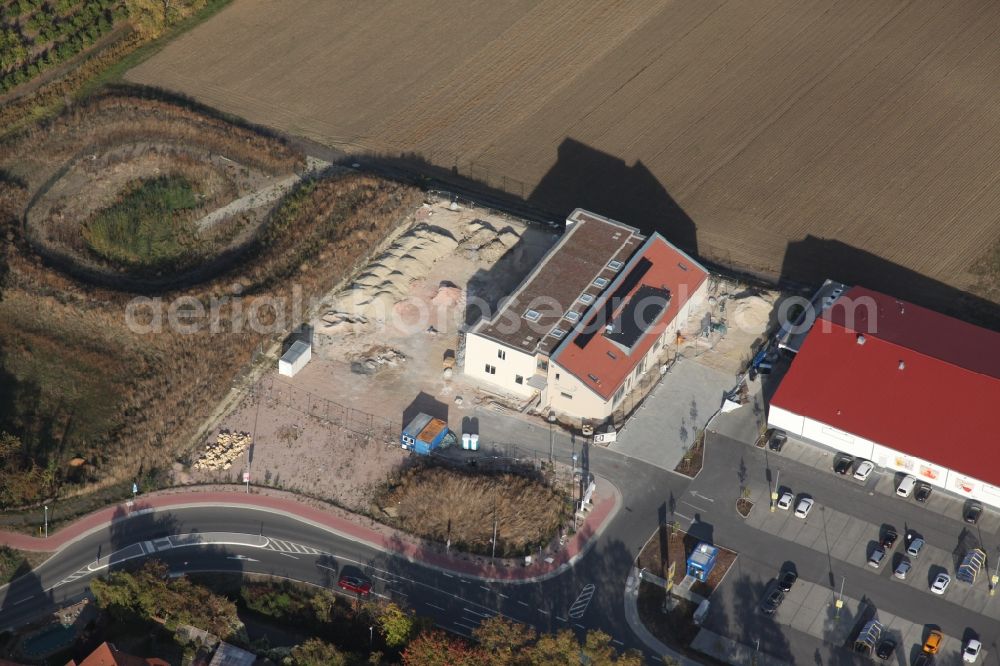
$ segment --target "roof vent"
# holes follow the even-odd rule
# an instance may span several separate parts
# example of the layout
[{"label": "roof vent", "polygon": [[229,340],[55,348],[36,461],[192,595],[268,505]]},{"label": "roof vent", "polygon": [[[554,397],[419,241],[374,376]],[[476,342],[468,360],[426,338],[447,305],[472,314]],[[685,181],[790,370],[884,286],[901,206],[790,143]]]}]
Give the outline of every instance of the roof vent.
[{"label": "roof vent", "polygon": [[902,360],[900,360],[898,364],[898,369],[900,370],[904,370],[905,368],[905,362]]},{"label": "roof vent", "polygon": [[589,378],[596,383],[599,383],[599,380],[597,376],[589,372],[588,377]]},{"label": "roof vent", "polygon": [[617,356],[611,351],[609,350],[606,352],[609,357],[614,360],[617,360]]},{"label": "roof vent", "polygon": [[565,331],[559,328],[555,328],[551,331],[551,335],[557,339],[562,339],[565,335]]},{"label": "roof vent", "polygon": [[540,318],[541,314],[537,311],[532,309],[528,309],[524,314],[523,317],[528,320],[533,322],[537,322]]},{"label": "roof vent", "polygon": [[612,334],[614,331],[614,325],[612,324],[609,324],[605,325],[605,333],[608,334]]},{"label": "roof vent", "polygon": [[681,270],[685,272],[689,270],[687,265],[682,262],[678,262],[678,266]]},{"label": "roof vent", "polygon": [[585,293],[580,296],[580,301],[585,304],[591,304],[594,300],[594,296],[587,293]]},{"label": "roof vent", "polygon": [[608,267],[611,270],[616,272],[622,268],[623,262],[617,260],[613,260],[609,262]]},{"label": "roof vent", "polygon": [[866,339],[864,335],[862,334],[858,334],[857,337],[857,344],[859,345],[863,345],[866,343]]},{"label": "roof vent", "polygon": [[609,282],[608,278],[599,277],[594,280],[593,284],[599,288],[603,288],[607,286]]}]

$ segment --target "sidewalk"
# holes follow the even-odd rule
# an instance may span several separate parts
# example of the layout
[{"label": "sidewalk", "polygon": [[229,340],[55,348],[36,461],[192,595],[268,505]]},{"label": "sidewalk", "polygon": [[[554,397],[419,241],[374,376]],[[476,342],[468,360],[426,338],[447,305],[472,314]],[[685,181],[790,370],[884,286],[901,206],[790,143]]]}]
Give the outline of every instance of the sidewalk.
[{"label": "sidewalk", "polygon": [[540,561],[535,559],[526,567],[521,560],[497,560],[495,564],[485,557],[466,554],[448,555],[441,546],[318,501],[277,490],[256,488],[250,494],[234,490],[191,491],[180,488],[154,493],[136,502],[127,516],[120,515],[125,505],[110,506],[84,517],[44,539],[11,532],[0,532],[0,544],[25,551],[54,552],[112,523],[140,513],[183,507],[246,507],[288,516],[337,535],[430,567],[488,581],[503,582],[536,582],[553,577],[570,567],[587,552],[621,507],[621,494],[606,480],[598,478],[594,495],[597,500],[579,529],[558,552]]},{"label": "sidewalk", "polygon": [[649,650],[659,657],[665,657],[673,659],[681,666],[697,666],[699,662],[691,659],[667,646],[654,636],[646,627],[640,619],[637,606],[638,590],[640,582],[638,570],[634,567],[627,580],[624,595],[624,606],[626,621],[632,631]]}]

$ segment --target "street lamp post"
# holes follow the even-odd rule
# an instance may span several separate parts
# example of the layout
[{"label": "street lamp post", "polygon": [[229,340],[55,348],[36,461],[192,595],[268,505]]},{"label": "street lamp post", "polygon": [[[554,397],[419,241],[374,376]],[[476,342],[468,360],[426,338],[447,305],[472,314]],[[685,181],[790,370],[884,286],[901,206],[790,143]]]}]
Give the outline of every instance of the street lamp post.
[{"label": "street lamp post", "polygon": [[[997,565],[994,573],[991,577],[989,595],[994,596],[995,595],[997,586],[1000,581],[1000,556],[997,559]],[[1000,553],[1000,549],[998,549],[998,553]]]},{"label": "street lamp post", "polygon": [[839,597],[835,602],[835,618],[839,620],[840,611],[843,606],[843,593],[844,587],[846,580],[846,576],[842,577],[842,582]]},{"label": "street lamp post", "polygon": [[48,536],[48,507],[46,504],[44,507],[44,533],[46,539]]},{"label": "street lamp post", "polygon": [[780,477],[780,470],[775,470],[775,478],[773,490],[771,493],[770,511],[773,512],[776,510],[776,503],[778,499],[778,487],[779,489],[778,481]]}]

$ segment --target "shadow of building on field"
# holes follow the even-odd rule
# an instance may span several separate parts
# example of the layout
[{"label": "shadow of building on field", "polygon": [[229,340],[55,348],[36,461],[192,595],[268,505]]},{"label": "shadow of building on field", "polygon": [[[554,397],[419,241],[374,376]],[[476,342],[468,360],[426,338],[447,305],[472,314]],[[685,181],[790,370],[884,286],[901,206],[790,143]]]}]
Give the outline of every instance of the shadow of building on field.
[{"label": "shadow of building on field", "polygon": [[1000,305],[944,283],[882,258],[866,250],[854,247],[837,240],[807,236],[804,240],[788,242],[782,265],[780,280],[784,285],[817,285],[824,279],[829,278],[850,285],[864,286],[927,308],[993,329],[1000,329]]},{"label": "shadow of building on field", "polygon": [[565,138],[558,147],[557,160],[527,198],[527,203],[558,213],[563,219],[575,208],[584,208],[638,228],[645,234],[659,232],[671,242],[687,252],[697,255],[697,238],[695,224],[648,168],[640,160],[630,166],[622,159],[589,146],[572,138]]}]

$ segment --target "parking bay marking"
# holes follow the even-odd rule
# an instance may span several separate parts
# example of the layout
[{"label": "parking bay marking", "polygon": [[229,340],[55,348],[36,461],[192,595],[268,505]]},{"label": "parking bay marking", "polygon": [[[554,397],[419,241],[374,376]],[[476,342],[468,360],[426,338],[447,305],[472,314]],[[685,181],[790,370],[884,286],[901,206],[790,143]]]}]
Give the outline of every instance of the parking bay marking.
[{"label": "parking bay marking", "polygon": [[596,588],[594,584],[588,584],[583,587],[580,593],[568,611],[569,618],[578,619],[584,615],[595,592]]}]

